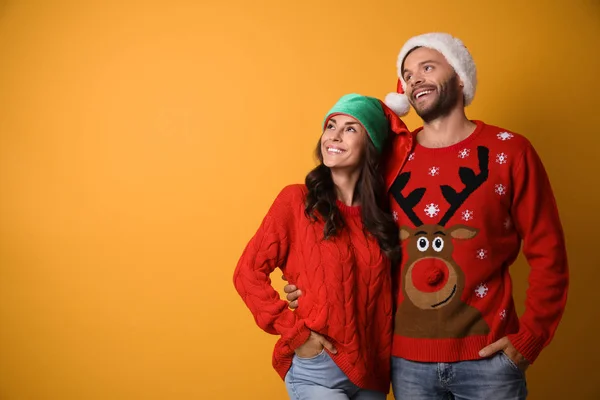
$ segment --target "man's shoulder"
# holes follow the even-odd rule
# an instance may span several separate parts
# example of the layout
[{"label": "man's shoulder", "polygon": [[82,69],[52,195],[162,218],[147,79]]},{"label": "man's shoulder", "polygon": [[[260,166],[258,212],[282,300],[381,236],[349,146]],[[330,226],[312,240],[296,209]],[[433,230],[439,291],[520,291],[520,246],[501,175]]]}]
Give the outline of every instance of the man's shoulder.
[{"label": "man's shoulder", "polygon": [[486,123],[483,123],[483,129],[481,133],[481,139],[490,145],[496,147],[500,147],[512,152],[520,152],[532,146],[530,140],[525,136],[512,130]]}]

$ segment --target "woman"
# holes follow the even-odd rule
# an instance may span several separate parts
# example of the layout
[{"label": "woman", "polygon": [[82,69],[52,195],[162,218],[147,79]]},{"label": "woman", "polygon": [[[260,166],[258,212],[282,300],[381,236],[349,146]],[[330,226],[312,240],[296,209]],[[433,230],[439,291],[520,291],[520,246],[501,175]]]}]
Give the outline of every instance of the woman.
[{"label": "woman", "polygon": [[[385,399],[389,390],[390,360],[393,309],[391,272],[400,254],[397,227],[387,208],[387,198],[381,173],[382,152],[398,134],[408,134],[408,130],[398,117],[377,99],[350,93],[342,97],[326,115],[322,134],[316,150],[320,164],[307,175],[304,185],[289,185],[280,192],[258,230],[245,249],[234,274],[234,284],[259,326],[267,332],[281,336],[274,349],[273,366],[285,382],[290,398],[294,400],[317,399]],[[271,285],[269,275],[276,268],[281,268],[289,282],[307,290],[300,300],[301,307],[292,312]]]}]

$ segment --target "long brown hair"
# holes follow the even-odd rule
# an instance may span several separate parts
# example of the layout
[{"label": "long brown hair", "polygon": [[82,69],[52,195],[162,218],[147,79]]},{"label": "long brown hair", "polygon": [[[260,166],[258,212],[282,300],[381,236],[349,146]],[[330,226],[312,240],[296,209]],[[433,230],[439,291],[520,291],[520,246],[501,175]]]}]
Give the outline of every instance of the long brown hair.
[{"label": "long brown hair", "polygon": [[[366,230],[375,237],[384,253],[394,265],[398,263],[400,256],[399,231],[390,212],[388,198],[381,169],[381,156],[376,149],[371,140],[366,140],[366,150],[362,161],[361,172],[355,190],[355,197],[360,202],[363,224]],[[320,216],[325,223],[324,230],[324,238],[327,239],[337,234],[344,227],[345,222],[336,204],[337,198],[335,187],[331,174],[331,170],[323,164],[323,157],[321,147],[320,139],[315,152],[320,164],[306,175],[305,181],[308,191],[305,203],[305,214],[314,221]]]}]

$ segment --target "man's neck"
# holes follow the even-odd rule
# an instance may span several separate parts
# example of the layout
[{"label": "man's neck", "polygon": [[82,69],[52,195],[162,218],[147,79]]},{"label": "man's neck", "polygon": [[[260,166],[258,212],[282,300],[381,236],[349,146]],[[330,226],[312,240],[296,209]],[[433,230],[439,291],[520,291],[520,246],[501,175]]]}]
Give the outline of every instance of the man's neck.
[{"label": "man's neck", "polygon": [[448,147],[461,141],[468,137],[476,129],[476,124],[469,120],[464,113],[464,108],[460,107],[453,110],[447,115],[438,118],[432,121],[425,122],[422,130],[418,133],[417,138],[418,143],[425,147],[432,148],[439,148]]},{"label": "man's neck", "polygon": [[343,170],[338,170],[332,169],[332,177],[335,187],[337,198],[343,203],[348,206],[353,206],[356,200],[354,196],[355,194],[355,190],[360,174],[360,170],[355,170],[351,172]]}]

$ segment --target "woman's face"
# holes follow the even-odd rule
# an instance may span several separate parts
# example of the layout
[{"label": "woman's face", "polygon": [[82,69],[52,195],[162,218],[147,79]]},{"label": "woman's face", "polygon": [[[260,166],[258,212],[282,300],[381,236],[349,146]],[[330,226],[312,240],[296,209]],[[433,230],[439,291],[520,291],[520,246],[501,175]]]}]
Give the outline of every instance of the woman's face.
[{"label": "woman's face", "polygon": [[365,152],[367,136],[367,133],[363,126],[354,118],[350,116],[342,114],[337,114],[329,119],[321,138],[321,150],[324,165],[332,169],[346,169],[352,171],[358,169],[360,165]]}]

